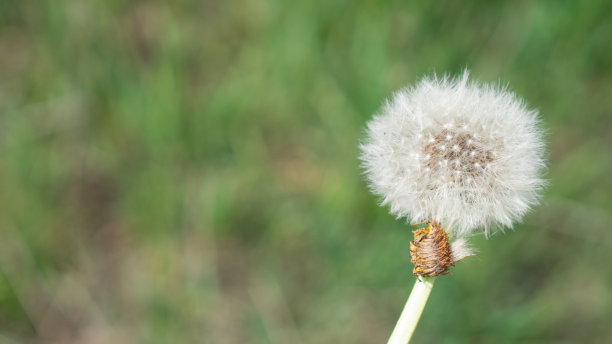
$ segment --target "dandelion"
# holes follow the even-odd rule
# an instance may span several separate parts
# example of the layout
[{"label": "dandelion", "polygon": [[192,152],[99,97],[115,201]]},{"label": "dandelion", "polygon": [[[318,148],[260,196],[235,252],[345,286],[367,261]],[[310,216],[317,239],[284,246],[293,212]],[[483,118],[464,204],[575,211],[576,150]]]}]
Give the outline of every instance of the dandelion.
[{"label": "dandelion", "polygon": [[[429,222],[427,227],[414,231],[415,239],[411,244],[411,260],[415,265],[414,274],[420,276],[412,295],[419,294],[418,305],[409,307],[421,307],[414,323],[415,327],[433,282],[432,277],[448,273],[453,264],[473,254],[464,240],[467,235],[481,231],[488,235],[521,220],[531,207],[537,204],[544,182],[541,176],[545,165],[543,154],[544,147],[537,111],[528,109],[523,101],[504,88],[469,81],[467,71],[457,78],[424,78],[415,87],[401,89],[388,100],[367,126],[367,138],[361,146],[361,158],[372,192],[382,197],[382,204],[390,206],[390,212],[399,218],[404,217],[414,222]],[[410,337],[411,333],[407,336],[396,343],[405,343]],[[457,239],[451,245],[447,233]],[[411,303],[412,294],[405,311]]]}]

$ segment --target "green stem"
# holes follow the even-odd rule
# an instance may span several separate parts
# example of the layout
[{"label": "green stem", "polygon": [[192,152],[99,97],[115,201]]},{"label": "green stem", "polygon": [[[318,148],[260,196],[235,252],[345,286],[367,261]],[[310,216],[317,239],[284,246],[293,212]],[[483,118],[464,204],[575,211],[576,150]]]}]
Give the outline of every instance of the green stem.
[{"label": "green stem", "polygon": [[404,344],[409,343],[419,320],[432,289],[435,281],[435,277],[430,278],[422,278],[421,280],[417,279],[405,306],[387,344]]}]

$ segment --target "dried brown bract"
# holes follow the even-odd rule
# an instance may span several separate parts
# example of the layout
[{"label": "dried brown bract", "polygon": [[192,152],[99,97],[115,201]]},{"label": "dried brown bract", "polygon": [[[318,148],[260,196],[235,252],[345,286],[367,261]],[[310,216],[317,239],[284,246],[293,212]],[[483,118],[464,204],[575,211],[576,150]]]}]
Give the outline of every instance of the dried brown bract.
[{"label": "dried brown bract", "polygon": [[469,256],[475,255],[465,246],[465,241],[460,239],[451,245],[447,235],[443,228],[436,221],[431,221],[428,226],[414,231],[414,241],[410,243],[411,262],[415,265],[413,272],[416,276],[431,277],[448,274],[451,266],[455,263]]}]

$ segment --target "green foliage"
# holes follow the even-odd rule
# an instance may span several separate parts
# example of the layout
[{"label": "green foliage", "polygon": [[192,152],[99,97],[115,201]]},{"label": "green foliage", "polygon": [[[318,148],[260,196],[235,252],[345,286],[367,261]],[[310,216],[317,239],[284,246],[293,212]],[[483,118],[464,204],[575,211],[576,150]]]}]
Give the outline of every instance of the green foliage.
[{"label": "green foliage", "polygon": [[420,343],[485,343],[612,342],[611,328],[612,190],[612,116],[612,9],[608,1],[477,2],[277,1],[0,1],[0,331],[0,342],[214,343],[385,343],[414,281],[409,260],[410,227],[402,220],[394,220],[367,190],[356,158],[364,124],[392,91],[433,72],[458,72],[468,66],[476,79],[503,82],[541,112],[550,142],[550,185],[542,204],[514,231],[488,239],[473,237],[479,256],[457,264],[452,275],[439,278],[414,339]]}]

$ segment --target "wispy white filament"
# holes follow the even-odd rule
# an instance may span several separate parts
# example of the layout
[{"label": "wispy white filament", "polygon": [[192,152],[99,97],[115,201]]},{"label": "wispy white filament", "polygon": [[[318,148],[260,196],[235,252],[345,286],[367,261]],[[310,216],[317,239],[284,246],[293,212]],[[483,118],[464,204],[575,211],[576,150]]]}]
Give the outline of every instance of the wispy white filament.
[{"label": "wispy white filament", "polygon": [[406,217],[415,222],[436,219],[460,237],[481,228],[488,233],[492,228],[510,227],[524,215],[538,200],[540,191],[544,183],[541,177],[544,166],[542,134],[539,128],[537,111],[527,109],[524,103],[512,93],[495,85],[482,85],[469,81],[467,72],[455,79],[446,78],[427,78],[420,81],[415,87],[398,90],[367,125],[367,138],[361,146],[361,157],[372,191],[382,197],[382,204],[390,206],[391,212],[399,217]]}]

